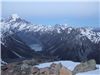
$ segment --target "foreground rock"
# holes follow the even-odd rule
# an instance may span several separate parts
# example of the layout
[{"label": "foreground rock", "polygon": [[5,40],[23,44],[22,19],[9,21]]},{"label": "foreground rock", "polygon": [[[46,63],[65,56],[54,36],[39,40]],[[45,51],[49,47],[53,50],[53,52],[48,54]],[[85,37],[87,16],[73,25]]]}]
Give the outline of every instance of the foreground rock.
[{"label": "foreground rock", "polygon": [[91,59],[91,60],[81,63],[76,66],[73,71],[73,74],[84,72],[91,71],[91,70],[95,70],[96,68],[96,64],[95,60]]},{"label": "foreground rock", "polygon": [[33,70],[36,70],[30,75],[72,75],[72,72],[61,64],[62,63],[57,64],[53,63],[49,66],[51,67],[39,68],[41,69],[35,68],[33,66]]},{"label": "foreground rock", "polygon": [[23,64],[21,63],[17,64],[19,63],[14,64],[16,63],[9,64],[6,66],[6,70],[4,66],[4,70],[3,68],[1,74],[4,75],[72,75],[72,73],[68,68],[64,67],[61,63],[57,64],[53,63],[50,65],[50,67],[41,68],[35,67],[31,65],[30,66],[28,61],[27,64],[25,60]]},{"label": "foreground rock", "polygon": [[95,60],[91,60],[84,62],[81,63],[77,65],[76,66],[73,71],[69,70],[68,68],[64,66],[60,63],[59,64],[53,63],[49,66],[51,67],[39,68],[35,66],[33,66],[33,62],[32,64],[33,60],[31,61],[30,62],[25,60],[25,61],[18,63],[12,63],[2,67],[1,70],[1,75],[74,75],[78,73],[85,72],[93,70],[97,69],[96,68],[96,64]]},{"label": "foreground rock", "polygon": [[67,68],[63,66],[60,70],[60,75],[72,75],[72,72]]}]

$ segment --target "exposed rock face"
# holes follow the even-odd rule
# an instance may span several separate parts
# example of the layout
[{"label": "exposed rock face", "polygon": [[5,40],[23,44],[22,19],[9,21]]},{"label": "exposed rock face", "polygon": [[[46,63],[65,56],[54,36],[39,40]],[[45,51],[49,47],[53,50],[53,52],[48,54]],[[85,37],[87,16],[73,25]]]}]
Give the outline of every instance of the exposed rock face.
[{"label": "exposed rock face", "polygon": [[31,73],[34,75],[39,75],[39,71],[40,69],[36,67],[32,67],[34,68],[31,68]]},{"label": "exposed rock face", "polygon": [[45,68],[41,68],[40,71],[40,75],[49,75],[49,70],[51,70],[47,67]]},{"label": "exposed rock face", "polygon": [[82,72],[86,72],[89,71],[97,69],[96,68],[96,64],[95,60],[92,59],[90,60],[79,64],[74,68],[73,73],[74,74]]},{"label": "exposed rock face", "polygon": [[54,63],[50,65],[50,74],[60,75],[59,74],[59,72],[62,66],[62,64],[56,64]]},{"label": "exposed rock face", "polygon": [[72,72],[70,70],[63,66],[60,70],[60,75],[72,75]]}]

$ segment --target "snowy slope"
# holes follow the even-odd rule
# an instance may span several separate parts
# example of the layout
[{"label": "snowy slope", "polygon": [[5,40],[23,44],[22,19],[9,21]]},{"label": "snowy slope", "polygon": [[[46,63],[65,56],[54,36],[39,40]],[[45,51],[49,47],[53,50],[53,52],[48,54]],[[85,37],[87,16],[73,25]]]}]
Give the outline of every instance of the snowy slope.
[{"label": "snowy slope", "polygon": [[[71,72],[78,63],[79,65],[79,62],[66,61],[57,61],[55,62],[45,63],[37,65],[36,67],[37,67],[41,68],[48,67],[53,63],[60,63],[64,66],[71,70]],[[78,75],[100,75],[100,68],[100,64],[96,66],[98,67],[96,68],[99,68],[99,69],[91,71],[81,73],[75,74]]]},{"label": "snowy slope", "polygon": [[1,23],[0,21],[1,27],[0,25],[1,31],[0,31],[3,35],[3,33],[8,32],[11,34],[14,32],[17,32],[25,30],[25,32],[39,32],[41,34],[42,33],[46,33],[44,32],[48,33],[52,32],[50,33],[56,32],[58,34],[62,33],[63,30],[66,31],[66,34],[73,34],[71,33],[74,29],[76,33],[76,30],[79,34],[79,37],[81,37],[85,36],[93,42],[98,43],[100,40],[100,32],[95,32],[91,30],[93,29],[89,28],[76,28],[70,27],[66,24],[62,24],[50,25],[46,25],[38,24],[40,25],[35,24],[31,24],[31,23],[21,18],[16,14],[12,14],[11,16],[6,19],[4,19]]}]

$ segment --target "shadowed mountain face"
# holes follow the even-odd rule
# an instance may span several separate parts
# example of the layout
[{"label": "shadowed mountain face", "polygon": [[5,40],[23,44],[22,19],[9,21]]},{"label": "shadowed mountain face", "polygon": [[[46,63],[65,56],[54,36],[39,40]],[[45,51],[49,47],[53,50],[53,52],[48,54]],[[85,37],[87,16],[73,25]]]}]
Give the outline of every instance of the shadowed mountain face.
[{"label": "shadowed mountain face", "polygon": [[12,34],[14,35],[10,35],[2,38],[4,39],[0,41],[4,42],[5,43],[1,43],[1,51],[2,55],[1,56],[4,61],[9,61],[11,59],[21,58],[19,59],[28,58],[32,58],[34,53],[34,50],[33,50],[29,47],[22,41],[21,40],[16,34]]},{"label": "shadowed mountain face", "polygon": [[[100,32],[94,31],[92,29],[88,28],[75,28],[69,27],[66,25],[62,25],[56,24],[55,26],[41,25],[35,25],[30,23],[19,17],[17,17],[11,16],[11,17],[7,19],[2,21],[1,24],[1,33],[2,33],[1,37],[2,59],[17,58],[28,58],[32,57],[33,54],[31,53],[38,52],[42,54],[40,55],[51,56],[55,56],[56,58],[57,59],[66,60],[80,61],[84,61],[90,59],[94,59],[98,62],[96,63],[100,63],[100,58],[99,60],[100,54]],[[38,46],[40,48],[37,48]],[[36,45],[37,47],[35,47]],[[33,49],[35,50],[32,50]]]}]

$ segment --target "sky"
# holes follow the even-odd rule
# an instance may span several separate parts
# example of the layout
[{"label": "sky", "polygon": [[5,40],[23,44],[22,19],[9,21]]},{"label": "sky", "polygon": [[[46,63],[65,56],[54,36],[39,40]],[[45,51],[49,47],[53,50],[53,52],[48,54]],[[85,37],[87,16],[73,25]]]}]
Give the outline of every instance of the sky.
[{"label": "sky", "polygon": [[1,17],[3,18],[7,18],[8,17],[12,14],[17,14],[22,18],[28,21],[33,23],[34,24],[44,24],[48,25],[49,23],[49,25],[60,24],[67,24],[71,26],[78,26],[85,27],[83,26],[88,27],[88,26],[91,27],[100,27],[100,23],[99,20],[100,22],[99,16],[100,18],[99,12],[100,14],[99,6],[100,8],[100,2],[99,0],[97,1],[98,0],[92,1],[72,1],[74,0],[68,1],[69,0],[65,1],[64,0],[60,1],[62,0],[56,1],[58,0],[52,1],[54,0],[50,1],[34,1],[34,0],[32,1],[28,0],[24,1],[26,0],[19,1],[21,0],[13,1],[11,0],[7,1],[9,0],[4,0],[2,3],[2,10],[1,8],[2,13]]}]

